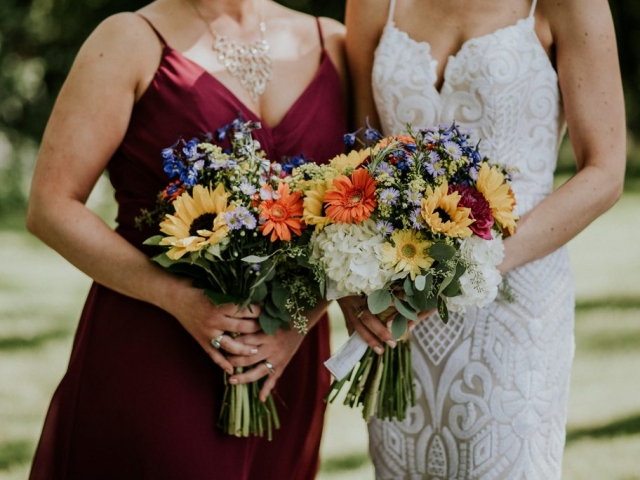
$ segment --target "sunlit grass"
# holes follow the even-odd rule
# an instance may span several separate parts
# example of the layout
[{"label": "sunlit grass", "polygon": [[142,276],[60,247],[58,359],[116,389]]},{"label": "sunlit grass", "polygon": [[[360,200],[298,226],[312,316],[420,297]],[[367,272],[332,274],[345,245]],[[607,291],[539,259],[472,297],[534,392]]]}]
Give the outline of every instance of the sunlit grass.
[{"label": "sunlit grass", "polygon": [[[608,214],[599,220],[570,244],[578,292],[576,331],[577,350],[572,377],[564,478],[571,480],[593,479],[622,480],[640,479],[640,386],[640,275],[640,194],[629,194]],[[90,283],[89,279],[27,234],[18,230],[0,232],[0,327],[0,480],[25,479],[49,401],[66,368],[73,334]],[[330,406],[322,449],[321,480],[346,480],[373,479],[373,470],[368,456],[366,427],[359,414],[338,403]],[[338,308],[331,308],[333,323],[332,343],[335,349],[347,338]]]}]

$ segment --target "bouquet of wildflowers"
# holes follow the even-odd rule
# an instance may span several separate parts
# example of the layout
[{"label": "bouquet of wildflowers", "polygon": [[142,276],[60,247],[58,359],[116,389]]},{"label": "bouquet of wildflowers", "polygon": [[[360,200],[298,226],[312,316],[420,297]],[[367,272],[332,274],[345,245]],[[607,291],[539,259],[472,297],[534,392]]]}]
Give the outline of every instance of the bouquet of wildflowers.
[{"label": "bouquet of wildflowers", "polygon": [[[327,283],[327,298],[332,299],[350,295],[366,295],[369,310],[384,321],[388,320],[394,338],[399,340],[395,349],[386,347],[383,355],[377,356],[356,333],[326,364],[337,379],[328,397],[332,402],[344,384],[350,384],[345,403],[351,406],[362,405],[365,420],[376,412],[378,417],[404,419],[407,407],[415,403],[407,327],[410,321],[418,321],[418,313],[436,309],[445,323],[451,311],[462,312],[469,306],[483,307],[496,297],[501,279],[497,266],[503,258],[503,236],[514,233],[516,217],[514,211],[515,202],[506,169],[481,156],[477,146],[470,143],[469,136],[454,125],[413,130],[409,126],[406,135],[383,138],[374,130],[368,127],[365,134],[369,147],[332,160],[326,165],[303,165],[295,170],[293,183],[301,183],[304,196],[304,221],[316,228],[311,240],[314,249],[310,261],[323,269]],[[345,139],[355,142],[355,134],[348,134]]]},{"label": "bouquet of wildflowers", "polygon": [[[228,138],[231,148],[226,150],[212,142],[211,135],[204,139],[181,140],[162,152],[165,170],[173,180],[161,194],[157,211],[165,214],[159,224],[161,234],[148,239],[145,244],[163,247],[165,251],[152,259],[171,272],[192,277],[194,282],[215,305],[235,303],[240,310],[253,303],[261,304],[260,324],[266,333],[272,334],[280,327],[288,329],[291,324],[302,333],[306,333],[308,323],[303,311],[314,307],[322,294],[317,283],[309,282],[310,234],[305,234],[302,218],[303,206],[300,192],[292,192],[286,180],[288,168],[265,159],[251,133],[259,124],[237,120],[217,131],[216,140],[222,145]],[[271,439],[272,428],[280,426],[272,396],[263,404],[258,398],[261,382],[244,385],[230,385],[226,382],[226,388],[219,423],[226,432],[234,436],[266,435]],[[140,221],[150,221],[154,215],[144,211]]]}]

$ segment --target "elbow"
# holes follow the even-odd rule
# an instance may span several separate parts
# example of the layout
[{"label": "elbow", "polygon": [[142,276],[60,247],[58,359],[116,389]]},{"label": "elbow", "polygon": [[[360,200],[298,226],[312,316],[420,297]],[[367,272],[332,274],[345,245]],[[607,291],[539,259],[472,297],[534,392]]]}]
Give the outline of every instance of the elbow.
[{"label": "elbow", "polygon": [[37,227],[39,222],[37,220],[37,214],[34,207],[32,202],[30,201],[25,221],[25,225],[27,230],[33,235],[38,236]]}]

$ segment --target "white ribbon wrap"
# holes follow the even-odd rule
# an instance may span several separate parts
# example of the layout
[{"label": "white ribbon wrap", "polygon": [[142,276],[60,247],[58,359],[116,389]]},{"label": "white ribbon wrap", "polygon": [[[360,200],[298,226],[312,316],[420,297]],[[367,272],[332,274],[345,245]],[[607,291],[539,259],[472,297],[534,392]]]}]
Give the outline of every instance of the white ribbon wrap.
[{"label": "white ribbon wrap", "polygon": [[323,363],[338,381],[343,379],[355,366],[360,360],[366,351],[368,345],[360,336],[357,332],[354,332],[346,343],[343,344],[334,355]]}]

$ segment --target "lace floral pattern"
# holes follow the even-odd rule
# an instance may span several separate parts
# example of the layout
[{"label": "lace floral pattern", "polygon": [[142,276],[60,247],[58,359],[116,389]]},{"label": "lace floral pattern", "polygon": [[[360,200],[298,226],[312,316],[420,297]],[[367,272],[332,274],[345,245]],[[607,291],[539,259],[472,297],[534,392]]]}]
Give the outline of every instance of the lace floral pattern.
[{"label": "lace floral pattern", "polygon": [[[447,326],[435,314],[413,330],[413,361],[417,384],[417,405],[404,422],[371,421],[371,452],[378,479],[560,479],[570,370],[574,349],[574,287],[566,249],[562,249],[513,271],[508,275],[515,301],[498,300],[485,308],[468,310],[464,316],[453,314]],[[565,132],[557,75],[535,33],[533,15],[512,25],[466,42],[458,53],[448,59],[440,92],[436,89],[437,61],[431,57],[429,43],[413,41],[389,20],[376,51],[373,74],[374,96],[385,135],[402,131],[408,122],[418,127],[456,121],[482,139],[482,153],[516,168],[513,181],[520,216],[528,211],[552,191],[553,177],[560,140]]]}]

